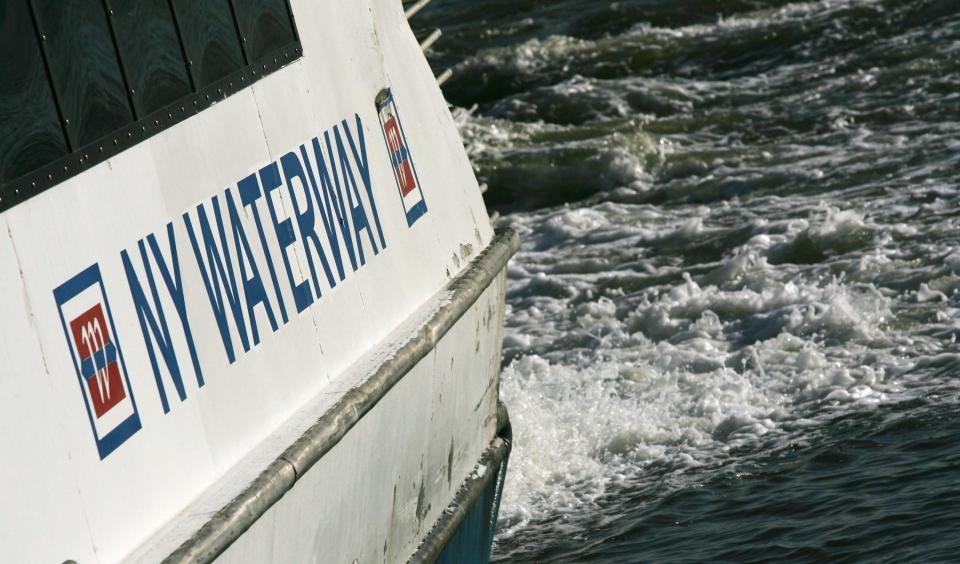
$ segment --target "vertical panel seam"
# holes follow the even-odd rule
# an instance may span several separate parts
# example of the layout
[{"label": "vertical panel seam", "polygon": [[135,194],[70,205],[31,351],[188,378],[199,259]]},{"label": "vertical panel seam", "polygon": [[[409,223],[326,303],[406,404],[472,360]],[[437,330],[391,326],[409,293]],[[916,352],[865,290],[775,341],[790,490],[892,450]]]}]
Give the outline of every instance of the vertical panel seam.
[{"label": "vertical panel seam", "polygon": [[75,147],[66,124],[66,118],[63,111],[59,93],[54,80],[50,66],[46,45],[46,36],[42,31],[36,9],[34,5],[34,0],[26,0],[30,13],[36,39],[38,40],[42,59],[45,72],[51,92],[53,96],[56,109],[68,154],[73,152]]},{"label": "vertical panel seam", "polygon": [[140,116],[137,106],[135,102],[125,63],[122,54],[120,50],[113,20],[113,11],[109,4],[109,0],[101,0],[101,4],[104,10],[104,14],[106,18],[111,40],[117,59],[130,111],[134,122],[139,120]]}]

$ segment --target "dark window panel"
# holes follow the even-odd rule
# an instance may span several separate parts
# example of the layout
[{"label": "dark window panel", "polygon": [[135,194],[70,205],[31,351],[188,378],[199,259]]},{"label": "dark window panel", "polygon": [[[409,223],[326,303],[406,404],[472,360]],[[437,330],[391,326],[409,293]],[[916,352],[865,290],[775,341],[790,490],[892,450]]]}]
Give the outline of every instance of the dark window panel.
[{"label": "dark window panel", "polygon": [[113,12],[113,25],[121,58],[125,68],[132,98],[139,118],[191,94],[192,90],[184,56],[179,40],[177,30],[168,0],[110,0],[108,4]]},{"label": "dark window panel", "polygon": [[252,62],[274,51],[295,41],[295,37],[287,4],[285,0],[234,0],[239,27],[248,54]]},{"label": "dark window panel", "polygon": [[27,2],[23,0],[8,0],[0,4],[0,104],[0,183],[9,181],[28,173],[65,155],[68,150],[47,75]]},{"label": "dark window panel", "polygon": [[197,89],[201,88],[246,66],[229,0],[177,0],[174,2],[181,33]]},{"label": "dark window panel", "polygon": [[67,133],[76,148],[114,132],[133,121],[133,115],[106,15],[101,0],[33,0],[40,32],[46,36],[45,44],[55,91],[60,102]]}]

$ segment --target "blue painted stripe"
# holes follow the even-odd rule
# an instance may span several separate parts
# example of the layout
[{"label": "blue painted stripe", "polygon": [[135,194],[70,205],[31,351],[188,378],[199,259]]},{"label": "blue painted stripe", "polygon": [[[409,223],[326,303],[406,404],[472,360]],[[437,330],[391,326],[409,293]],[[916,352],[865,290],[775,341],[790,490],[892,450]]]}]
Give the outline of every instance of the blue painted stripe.
[{"label": "blue painted stripe", "polygon": [[400,148],[393,153],[391,158],[393,163],[394,169],[398,167],[404,162],[408,160],[408,152],[405,146],[401,146]]},{"label": "blue painted stripe", "polygon": [[81,373],[84,378],[89,379],[94,377],[97,372],[104,369],[109,364],[116,362],[117,354],[117,350],[113,343],[107,343],[105,347],[95,352],[91,356],[81,360]]}]

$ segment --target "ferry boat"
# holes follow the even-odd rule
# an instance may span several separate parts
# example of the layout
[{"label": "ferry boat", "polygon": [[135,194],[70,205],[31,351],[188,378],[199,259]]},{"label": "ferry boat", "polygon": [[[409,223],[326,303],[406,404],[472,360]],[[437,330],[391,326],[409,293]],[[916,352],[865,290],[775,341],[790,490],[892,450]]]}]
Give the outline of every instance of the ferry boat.
[{"label": "ferry boat", "polygon": [[506,263],[519,244],[514,232],[494,230],[447,104],[406,19],[427,2],[404,6],[399,0],[4,0],[0,12],[0,312],[0,349],[4,363],[0,416],[0,562],[482,562],[488,560],[510,446],[510,425],[498,395]]}]

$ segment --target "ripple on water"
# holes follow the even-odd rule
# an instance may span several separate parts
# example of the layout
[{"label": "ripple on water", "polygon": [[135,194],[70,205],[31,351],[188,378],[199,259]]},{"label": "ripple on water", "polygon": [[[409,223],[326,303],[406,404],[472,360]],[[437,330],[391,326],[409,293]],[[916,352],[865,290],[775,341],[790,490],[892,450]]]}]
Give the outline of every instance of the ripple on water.
[{"label": "ripple on water", "polygon": [[492,0],[482,3],[454,0],[426,20],[446,32],[433,61],[458,70],[446,89],[479,178],[490,185],[487,203],[523,236],[523,247],[510,266],[501,394],[511,409],[515,440],[496,551],[505,560],[739,560],[855,558],[949,560],[959,546],[946,523],[959,516],[951,478],[960,467],[954,424],[960,384],[956,335],[960,328],[960,189],[960,9],[944,0],[696,1],[679,9],[672,1]]}]

